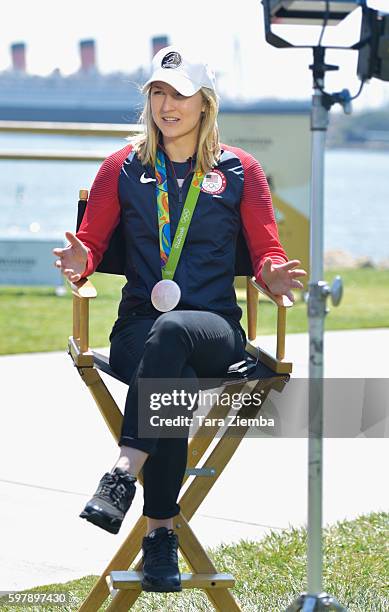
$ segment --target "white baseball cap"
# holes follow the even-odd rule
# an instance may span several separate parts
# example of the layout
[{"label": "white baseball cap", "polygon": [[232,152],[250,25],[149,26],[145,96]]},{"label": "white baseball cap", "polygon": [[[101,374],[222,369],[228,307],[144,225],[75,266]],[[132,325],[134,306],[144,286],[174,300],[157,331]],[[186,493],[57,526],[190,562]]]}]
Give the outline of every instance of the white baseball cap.
[{"label": "white baseball cap", "polygon": [[191,96],[200,90],[201,87],[206,87],[215,91],[215,75],[212,69],[208,64],[198,59],[191,58],[190,55],[183,50],[174,46],[168,46],[158,51],[152,61],[152,75],[142,88],[142,93],[146,93],[152,83],[156,81],[161,81],[167,83],[176,89],[180,93],[185,96]]}]

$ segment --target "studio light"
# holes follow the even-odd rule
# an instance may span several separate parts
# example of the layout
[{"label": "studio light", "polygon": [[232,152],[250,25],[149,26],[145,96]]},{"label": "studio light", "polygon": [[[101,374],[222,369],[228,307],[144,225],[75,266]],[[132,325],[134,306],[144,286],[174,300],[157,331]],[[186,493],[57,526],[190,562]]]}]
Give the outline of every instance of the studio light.
[{"label": "studio light", "polygon": [[[337,25],[356,9],[361,6],[362,12],[360,38],[354,45],[345,48],[358,51],[357,75],[363,83],[373,78],[389,82],[389,15],[368,7],[366,0],[262,0],[264,11],[265,35],[267,42],[273,46],[280,48],[303,48],[312,47],[312,45],[296,45],[289,42],[272,31],[272,25],[320,25],[324,28],[329,25]],[[327,46],[326,48],[343,48]],[[317,46],[321,47],[320,41]]]},{"label": "studio light", "polygon": [[320,25],[324,28],[329,25],[336,25],[346,18],[350,13],[360,6],[365,5],[366,0],[262,0],[264,11],[265,34],[267,42],[273,46],[280,48],[286,47],[303,48],[310,47],[313,45],[294,45],[277,35],[272,30],[272,25]]},{"label": "studio light", "polygon": [[[269,0],[268,4],[270,9],[272,23],[276,24],[290,24],[297,23],[300,25],[308,24],[309,25],[321,25],[327,12],[326,5],[326,0]],[[330,0],[329,5],[329,11],[327,21],[327,25],[335,25],[342,20],[358,6],[358,0]]]},{"label": "studio light", "polygon": [[[324,178],[325,140],[331,106],[339,103],[347,114],[351,112],[351,101],[359,96],[365,83],[372,77],[389,81],[389,16],[367,7],[367,0],[263,0],[266,42],[277,48],[313,48],[313,63],[308,67],[312,72],[314,89],[311,113],[312,157],[310,217],[310,273],[308,303],[309,335],[309,360],[308,477],[307,592],[303,593],[287,608],[286,612],[317,612],[333,610],[347,612],[345,608],[333,597],[322,591],[322,559],[323,555],[322,538],[323,395],[324,337],[324,319],[327,314],[326,301],[330,295],[333,305],[338,305],[342,291],[340,276],[330,287],[322,278],[324,273],[323,258],[324,234]],[[353,98],[347,89],[333,93],[326,92],[324,86],[326,72],[337,70],[338,66],[325,63],[326,49],[354,50],[359,52],[357,73],[362,83],[358,92]],[[339,23],[358,7],[362,9],[360,39],[351,46],[343,47],[321,45],[325,28]],[[321,32],[317,45],[295,45],[272,31],[272,27],[280,24],[309,25],[322,25]]]},{"label": "studio light", "polygon": [[383,14],[375,10],[366,7],[363,11],[361,26],[361,40],[369,40],[360,50],[358,59],[357,74],[361,80],[368,80],[374,77],[380,80],[389,81],[389,14]]}]

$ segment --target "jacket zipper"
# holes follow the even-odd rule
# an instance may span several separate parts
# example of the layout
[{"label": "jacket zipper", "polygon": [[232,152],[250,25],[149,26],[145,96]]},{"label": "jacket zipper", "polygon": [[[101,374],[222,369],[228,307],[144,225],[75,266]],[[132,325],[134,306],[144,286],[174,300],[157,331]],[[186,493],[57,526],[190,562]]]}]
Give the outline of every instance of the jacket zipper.
[{"label": "jacket zipper", "polygon": [[191,183],[192,179],[192,176],[190,176],[194,173],[190,173],[185,177],[184,182],[183,182],[181,187],[180,187],[177,182],[178,190],[178,201],[180,209],[180,211],[183,207],[183,190],[185,183],[189,177]]}]

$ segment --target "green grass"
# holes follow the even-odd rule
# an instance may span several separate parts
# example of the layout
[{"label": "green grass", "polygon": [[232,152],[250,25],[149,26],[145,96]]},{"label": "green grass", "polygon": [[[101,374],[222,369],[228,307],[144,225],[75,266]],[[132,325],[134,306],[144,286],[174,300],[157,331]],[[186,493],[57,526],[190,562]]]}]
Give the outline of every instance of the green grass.
[{"label": "green grass", "polygon": [[[68,337],[71,333],[71,323],[72,311],[70,290],[63,298],[56,297],[51,288],[35,287],[1,287],[0,292],[0,354],[62,350],[66,349]],[[343,278],[345,290],[343,300],[338,308],[333,308],[329,302],[331,311],[326,320],[326,329],[330,330],[387,327],[389,323],[389,270],[367,269],[331,271],[324,276],[329,283],[338,272]],[[95,274],[92,279],[98,291],[98,298],[91,301],[91,332],[90,343],[92,347],[109,345],[108,336],[117,314],[124,278],[99,274]],[[287,333],[307,332],[307,319],[306,304],[299,300],[288,312],[287,321]],[[264,300],[260,302],[259,319],[259,334],[274,334],[276,327],[276,310],[270,302]],[[244,312],[242,321],[245,327],[245,302],[239,302]]]},{"label": "green grass", "polygon": [[[332,595],[351,612],[386,612],[389,608],[389,566],[387,544],[389,537],[389,514],[382,512],[361,516],[351,521],[342,521],[323,530],[323,590]],[[280,612],[295,600],[298,595],[306,590],[306,555],[307,537],[306,530],[292,528],[279,532],[272,532],[259,542],[242,540],[236,545],[222,545],[215,549],[207,549],[219,572],[232,572],[237,582],[232,591],[244,612]],[[133,607],[133,612],[209,612],[213,609],[203,591],[195,589],[176,594],[156,594],[142,593]],[[36,587],[35,592],[56,591],[70,591],[82,601],[96,582],[97,576],[88,576],[68,583]],[[0,610],[10,611],[12,607],[0,604]],[[52,606],[38,609],[59,610]],[[180,571],[189,571],[182,563]],[[70,607],[60,609],[72,610],[76,608]],[[100,609],[106,609],[107,601]],[[25,606],[23,610],[34,610]]]}]

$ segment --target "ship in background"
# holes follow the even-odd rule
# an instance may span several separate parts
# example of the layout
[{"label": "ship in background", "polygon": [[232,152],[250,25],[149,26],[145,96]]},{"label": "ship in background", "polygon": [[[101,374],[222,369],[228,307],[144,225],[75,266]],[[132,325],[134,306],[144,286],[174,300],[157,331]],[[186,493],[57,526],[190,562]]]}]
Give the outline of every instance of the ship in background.
[{"label": "ship in background", "polygon": [[[80,66],[78,71],[68,76],[63,76],[57,68],[47,77],[29,74],[26,69],[26,46],[23,42],[11,44],[11,69],[0,72],[0,121],[23,121],[130,124],[137,123],[144,103],[140,88],[150,75],[152,57],[162,48],[170,44],[167,35],[151,37],[150,64],[148,70],[141,66],[132,73],[116,72],[105,74],[100,73],[96,60],[96,45],[93,39],[81,40],[79,44],[80,56]],[[332,113],[326,139],[326,147],[331,148],[366,148],[389,151],[389,102],[380,109],[369,110],[345,116],[340,112]],[[310,111],[310,100],[299,100],[270,98],[245,101],[238,97],[232,98],[223,89],[223,73],[217,73],[218,90],[221,98],[220,115],[233,114],[239,115],[258,114],[305,114]],[[242,72],[239,41],[237,37],[234,42],[235,64],[231,69],[237,92],[242,87]],[[240,129],[237,121],[237,134]]]},{"label": "ship in background", "polygon": [[[146,70],[142,67],[131,73],[116,72],[108,74],[100,74],[96,60],[96,45],[93,39],[79,41],[80,67],[77,72],[68,76],[63,76],[57,68],[47,77],[29,74],[26,69],[26,47],[24,42],[11,44],[12,69],[0,72],[0,120],[17,121],[79,122],[98,123],[137,123],[144,101],[139,87],[149,78],[150,70]],[[289,111],[294,105],[296,112],[301,107],[301,103],[285,102],[274,100],[247,102],[228,98],[221,90],[221,112],[267,112],[276,108],[278,112]],[[167,36],[156,36],[151,39],[151,58],[162,48],[170,44]]]},{"label": "ship in background", "polygon": [[[96,60],[96,45],[93,39],[80,41],[80,67],[77,72],[68,76],[63,76],[57,68],[47,77],[29,74],[26,69],[26,48],[24,42],[11,44],[12,69],[0,73],[0,120],[118,123],[136,123],[142,103],[142,96],[138,88],[148,77],[143,67],[130,74],[116,72],[104,75],[99,72]],[[153,39],[154,48],[165,46],[166,36]]]}]

